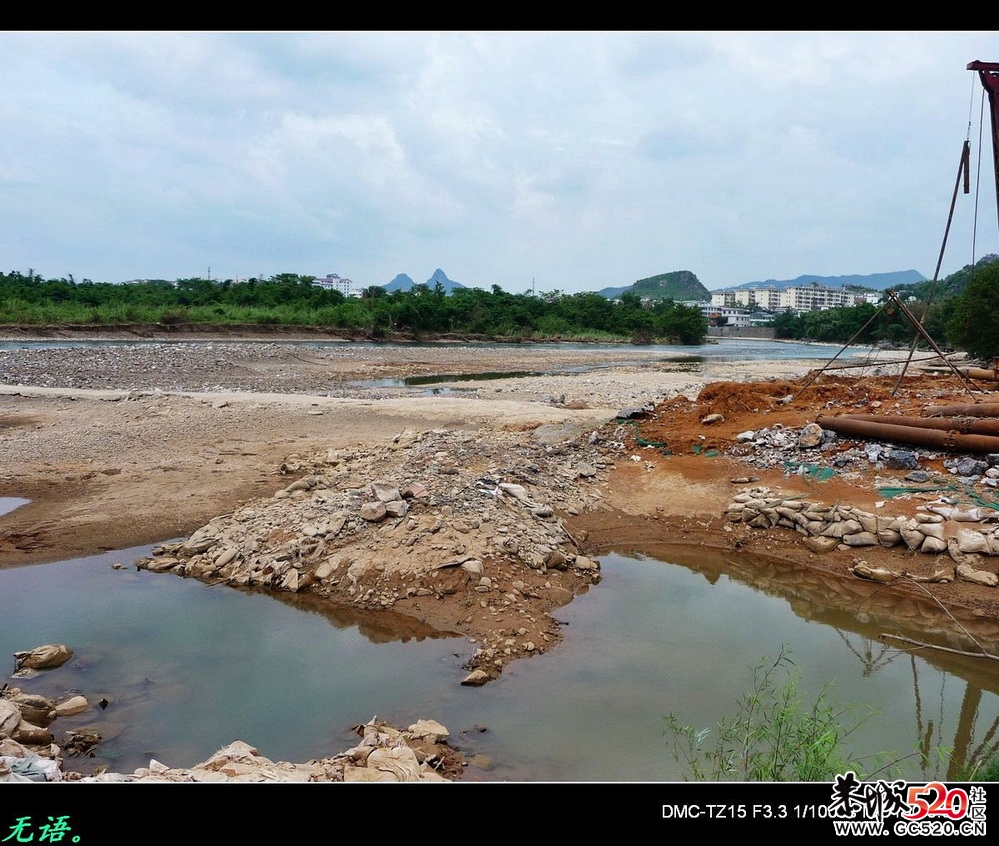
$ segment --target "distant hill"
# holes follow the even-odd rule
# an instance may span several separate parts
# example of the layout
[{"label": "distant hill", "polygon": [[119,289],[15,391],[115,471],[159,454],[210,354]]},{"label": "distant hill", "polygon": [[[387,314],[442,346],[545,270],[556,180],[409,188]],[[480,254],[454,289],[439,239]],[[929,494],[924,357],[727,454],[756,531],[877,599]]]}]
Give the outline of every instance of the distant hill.
[{"label": "distant hill", "polygon": [[460,283],[454,281],[448,278],[444,271],[438,267],[426,283],[432,290],[439,281],[442,285],[448,294],[452,293],[455,289],[460,289],[466,287]]},{"label": "distant hill", "polygon": [[671,299],[675,301],[701,300],[708,301],[712,298],[710,293],[693,272],[686,270],[679,270],[641,279],[629,286],[604,288],[596,292],[612,300],[627,292],[632,292],[644,298],[659,299]]},{"label": "distant hill", "polygon": [[[430,289],[434,289],[437,283],[440,282],[444,288],[445,292],[449,294],[455,290],[467,287],[448,278],[446,274],[442,269],[438,268],[425,283]],[[404,273],[400,273],[390,282],[383,286],[387,292],[391,293],[397,291],[408,291],[416,284],[411,277]]]},{"label": "distant hill", "polygon": [[391,282],[383,286],[387,292],[391,292],[405,290],[409,290],[415,284],[411,277],[404,273],[400,273],[395,276]]},{"label": "distant hill", "polygon": [[909,270],[865,275],[849,275],[829,277],[805,275],[789,280],[770,280],[749,282],[717,289],[719,291],[767,287],[782,289],[804,286],[815,283],[823,287],[843,287],[847,286],[883,290],[905,285],[911,285],[926,281],[926,277],[914,269]]}]

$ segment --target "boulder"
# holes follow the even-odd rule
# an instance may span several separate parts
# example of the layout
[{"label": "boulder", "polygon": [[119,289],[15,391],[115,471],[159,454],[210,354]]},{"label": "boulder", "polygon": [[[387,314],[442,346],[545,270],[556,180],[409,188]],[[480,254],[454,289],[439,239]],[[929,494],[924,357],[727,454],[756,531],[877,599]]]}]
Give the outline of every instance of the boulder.
[{"label": "boulder", "polygon": [[70,659],[74,653],[69,647],[63,644],[47,644],[27,651],[15,652],[14,657],[17,669],[52,669],[60,666]]}]

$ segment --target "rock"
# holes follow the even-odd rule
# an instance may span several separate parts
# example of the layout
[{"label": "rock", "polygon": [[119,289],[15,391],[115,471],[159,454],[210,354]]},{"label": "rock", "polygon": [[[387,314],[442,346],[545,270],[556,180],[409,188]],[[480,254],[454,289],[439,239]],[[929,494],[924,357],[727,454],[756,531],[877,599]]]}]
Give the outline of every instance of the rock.
[{"label": "rock", "polygon": [[84,696],[80,695],[76,695],[55,705],[55,710],[58,717],[73,716],[84,712],[90,708],[89,704]]},{"label": "rock", "polygon": [[918,466],[918,456],[916,452],[910,450],[896,449],[892,449],[889,453],[886,463],[886,467],[890,469],[903,470],[915,470]]},{"label": "rock", "polygon": [[380,501],[376,502],[367,502],[362,504],[359,511],[361,518],[369,522],[379,522],[385,519],[387,512],[385,503]]},{"label": "rock", "polygon": [[582,570],[593,571],[599,570],[599,563],[583,555],[576,555],[574,563],[575,568]]},{"label": "rock", "polygon": [[200,536],[200,538],[197,533],[181,546],[180,551],[181,554],[188,557],[200,554],[206,552],[218,543],[218,538],[207,536]]},{"label": "rock", "polygon": [[724,422],[724,416],[719,413],[713,413],[706,416],[702,418],[700,422],[704,425],[710,425],[715,423]]},{"label": "rock", "polygon": [[483,566],[482,561],[475,559],[468,559],[470,560],[463,561],[460,566],[469,573],[477,576],[481,576],[483,572]]},{"label": "rock", "polygon": [[376,480],[370,484],[371,495],[380,502],[385,503],[401,500],[402,496],[398,488],[389,482],[384,480]]},{"label": "rock", "polygon": [[28,722],[41,727],[47,726],[56,719],[57,714],[55,704],[52,700],[37,694],[21,693],[12,698],[14,702],[21,711],[22,718]]},{"label": "rock", "polygon": [[736,435],[736,441],[739,443],[745,443],[752,442],[756,436],[756,432],[752,430],[748,430],[743,432]]},{"label": "rock", "polygon": [[54,739],[52,733],[45,728],[31,723],[23,718],[14,731],[11,736],[13,740],[26,745],[48,745],[52,743]]},{"label": "rock", "polygon": [[[988,470],[989,466],[988,462],[970,458],[963,458],[958,460],[953,464],[952,471],[962,477],[981,476]],[[947,461],[944,466],[948,466]]]},{"label": "rock", "polygon": [[235,559],[239,552],[238,548],[234,547],[229,547],[222,550],[215,559],[214,564],[218,567],[223,567]]},{"label": "rock", "polygon": [[407,731],[414,739],[425,739],[435,743],[439,743],[445,740],[449,737],[449,731],[441,724],[433,720],[429,720],[421,719],[408,727]]},{"label": "rock", "polygon": [[823,435],[823,430],[817,423],[809,423],[804,426],[799,433],[797,442],[799,449],[808,449],[816,447],[822,443]]},{"label": "rock", "polygon": [[461,680],[461,685],[468,686],[481,686],[490,681],[492,677],[487,673],[479,668],[469,673],[466,677]]},{"label": "rock", "polygon": [[399,499],[395,500],[384,502],[384,507],[386,516],[397,518],[403,517],[408,513],[409,505],[405,500]]},{"label": "rock", "polygon": [[999,578],[993,573],[975,569],[969,565],[965,564],[958,564],[955,569],[957,577],[961,580],[985,586],[993,587],[999,584]]},{"label": "rock", "polygon": [[52,669],[60,666],[70,659],[74,653],[70,648],[62,644],[49,644],[26,651],[13,653],[17,669],[25,668],[32,669]]},{"label": "rock", "polygon": [[161,556],[151,559],[144,559],[141,563],[140,568],[152,573],[166,572],[178,567],[181,563],[180,559],[170,556]]},{"label": "rock", "polygon": [[420,780],[421,766],[414,750],[406,746],[386,748],[378,748],[372,751],[366,760],[366,766],[363,771],[366,775],[361,779],[356,779],[357,772],[355,768],[350,768],[350,775],[345,769],[344,777],[345,781],[353,781],[358,780],[369,781],[411,782]]},{"label": "rock", "polygon": [[503,492],[511,496],[520,501],[528,502],[529,498],[527,491],[522,485],[511,483],[500,483],[498,487]]},{"label": "rock", "polygon": [[559,549],[554,549],[549,553],[544,562],[546,567],[557,570],[564,570],[568,569],[568,560],[565,554]]}]

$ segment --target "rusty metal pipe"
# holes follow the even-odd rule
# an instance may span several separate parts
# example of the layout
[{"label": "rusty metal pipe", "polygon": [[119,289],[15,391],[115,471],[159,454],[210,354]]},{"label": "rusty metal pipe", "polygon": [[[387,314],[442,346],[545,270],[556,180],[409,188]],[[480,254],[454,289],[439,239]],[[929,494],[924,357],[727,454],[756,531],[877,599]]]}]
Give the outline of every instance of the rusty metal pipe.
[{"label": "rusty metal pipe", "polygon": [[999,381],[999,372],[992,370],[981,368],[968,367],[966,368],[958,368],[961,373],[969,378],[978,380]]},{"label": "rusty metal pipe", "polygon": [[841,418],[870,422],[951,431],[967,434],[976,434],[999,435],[999,419],[967,417],[937,417],[929,418],[906,416],[891,416],[864,414],[843,414]]},{"label": "rusty metal pipe", "polygon": [[945,431],[882,423],[875,423],[842,417],[825,416],[817,418],[816,422],[821,428],[854,437],[890,441],[906,444],[950,450],[989,453],[999,453],[999,437],[973,434],[961,434],[951,431]]},{"label": "rusty metal pipe", "polygon": [[999,403],[977,403],[973,404],[964,404],[948,406],[931,406],[923,409],[920,416],[927,417],[951,417],[958,416],[981,417],[999,417]]}]

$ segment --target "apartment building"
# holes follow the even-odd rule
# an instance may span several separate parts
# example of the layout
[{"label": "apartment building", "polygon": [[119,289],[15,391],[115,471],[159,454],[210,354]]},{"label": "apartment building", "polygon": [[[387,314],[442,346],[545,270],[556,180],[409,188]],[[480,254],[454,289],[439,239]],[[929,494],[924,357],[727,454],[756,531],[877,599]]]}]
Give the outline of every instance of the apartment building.
[{"label": "apartment building", "polygon": [[711,305],[721,307],[754,306],[767,311],[780,311],[791,310],[802,312],[854,306],[867,302],[879,302],[881,297],[880,293],[868,294],[858,293],[842,288],[832,288],[811,284],[780,289],[772,286],[713,292]]}]

